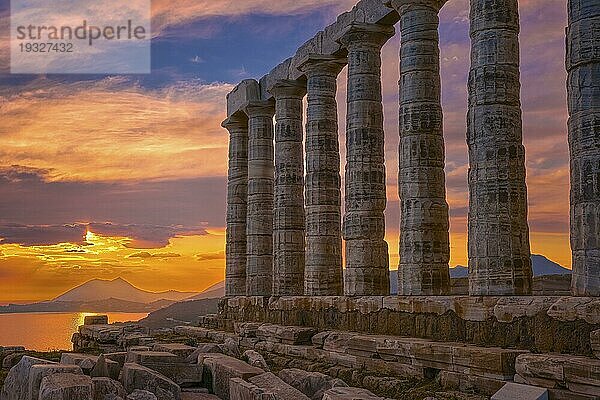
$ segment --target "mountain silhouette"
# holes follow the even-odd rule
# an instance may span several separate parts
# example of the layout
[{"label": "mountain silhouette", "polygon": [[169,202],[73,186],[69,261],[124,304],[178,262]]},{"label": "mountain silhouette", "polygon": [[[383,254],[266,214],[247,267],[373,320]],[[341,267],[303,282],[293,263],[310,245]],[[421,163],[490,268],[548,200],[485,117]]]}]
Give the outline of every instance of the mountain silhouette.
[{"label": "mountain silhouette", "polygon": [[94,279],[72,289],[52,300],[54,302],[86,302],[103,300],[108,299],[119,299],[139,303],[147,304],[162,300],[180,301],[196,294],[197,293],[191,292],[166,291],[156,293],[143,290],[136,287],[122,278],[118,278],[113,280],[108,280]]},{"label": "mountain silhouette", "polygon": [[[571,270],[567,269],[556,263],[541,255],[532,255],[532,266],[534,277],[552,275],[566,275],[571,274]],[[468,277],[468,268],[463,266],[457,266],[454,268],[450,268],[450,274],[451,278],[463,278]],[[398,270],[390,271],[391,294],[396,294],[398,291]]]},{"label": "mountain silhouette", "polygon": [[208,288],[202,292],[186,299],[187,300],[196,300],[222,298],[225,294],[225,283],[226,282],[222,281]]}]

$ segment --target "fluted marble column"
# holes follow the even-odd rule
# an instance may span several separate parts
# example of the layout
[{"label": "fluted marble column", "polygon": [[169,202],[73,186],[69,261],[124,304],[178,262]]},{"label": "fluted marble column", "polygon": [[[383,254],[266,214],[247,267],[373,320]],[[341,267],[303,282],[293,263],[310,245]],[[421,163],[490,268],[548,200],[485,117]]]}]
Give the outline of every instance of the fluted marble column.
[{"label": "fluted marble column", "polygon": [[300,67],[307,77],[307,99],[308,103],[306,129],[306,183],[305,187],[306,201],[306,257],[304,294],[308,296],[338,296],[343,294],[342,247],[341,224],[341,188],[337,106],[336,98],[337,88],[337,77],[345,64],[345,60],[327,57],[310,57]]},{"label": "fluted marble column", "polygon": [[270,92],[275,98],[275,117],[276,121],[275,134],[275,197],[273,226],[274,252],[273,281],[273,296],[299,296],[304,294],[305,245],[304,181],[303,125],[303,98],[306,92],[306,84],[295,81],[282,81],[277,83]]},{"label": "fluted marble column", "polygon": [[567,32],[567,55],[569,114],[569,139],[571,155],[571,245],[573,253],[573,268],[572,291],[575,296],[600,296],[600,29],[600,2],[596,0],[569,0],[568,4],[569,24]]},{"label": "fluted marble column", "polygon": [[248,121],[244,118],[229,118],[223,122],[222,126],[228,130],[230,135],[229,146],[229,160],[227,206],[226,256],[225,296],[246,296],[246,223],[248,190]]},{"label": "fluted marble column", "polygon": [[267,101],[257,101],[249,104],[245,111],[249,118],[248,165],[248,197],[247,220],[247,250],[246,291],[248,296],[268,296],[272,294],[273,276],[273,215],[274,193],[274,139],[273,122],[274,108],[272,103]]},{"label": "fluted marble column", "polygon": [[347,151],[345,204],[346,206],[343,229],[346,246],[345,294],[351,296],[373,295],[389,295],[389,260],[388,247],[385,241],[386,176],[384,146],[383,113],[381,85],[381,49],[387,40],[394,35],[394,27],[368,24],[353,24],[340,41],[348,49],[348,82],[346,144]]},{"label": "fluted marble column", "polygon": [[468,138],[470,162],[469,182],[470,192],[469,231],[469,278],[471,295],[531,295],[532,285],[532,274],[530,254],[525,161],[525,151],[522,141],[522,120],[520,98],[519,44],[519,17],[517,0],[471,0],[471,68],[469,82]]},{"label": "fluted marble column", "polygon": [[401,15],[400,90],[400,106],[399,193],[401,212],[400,241],[400,261],[398,275],[400,295],[443,295],[449,292],[449,263],[450,257],[448,205],[446,201],[445,176],[445,153],[441,99],[439,36],[438,32],[439,22],[438,12],[446,0],[395,0],[390,3]]}]

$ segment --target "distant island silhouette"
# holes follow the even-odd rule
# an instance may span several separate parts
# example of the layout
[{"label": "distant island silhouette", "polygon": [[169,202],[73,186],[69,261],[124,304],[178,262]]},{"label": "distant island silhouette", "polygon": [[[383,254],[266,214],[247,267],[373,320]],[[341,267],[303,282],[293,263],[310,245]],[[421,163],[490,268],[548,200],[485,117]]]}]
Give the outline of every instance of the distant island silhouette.
[{"label": "distant island silhouette", "polygon": [[[12,304],[5,306],[0,306],[0,313],[57,312],[145,312],[152,312],[170,306],[175,303],[185,301],[209,299],[215,299],[224,296],[224,282],[219,282],[200,293],[175,291],[155,292],[147,291],[136,287],[124,279],[118,278],[111,280],[94,279],[76,287],[51,300],[29,304]],[[563,275],[571,274],[571,271],[541,255],[533,255],[532,260],[534,276]],[[468,276],[468,267],[458,266],[450,269],[451,278],[464,278]],[[392,270],[390,273],[391,295],[397,294],[397,270]]]}]

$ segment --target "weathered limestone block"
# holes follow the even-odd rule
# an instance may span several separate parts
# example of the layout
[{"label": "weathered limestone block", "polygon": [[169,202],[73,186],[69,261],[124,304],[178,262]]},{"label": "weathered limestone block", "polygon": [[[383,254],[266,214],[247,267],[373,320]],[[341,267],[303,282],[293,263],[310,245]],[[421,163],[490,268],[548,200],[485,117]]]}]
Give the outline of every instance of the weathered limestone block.
[{"label": "weathered limestone block", "polygon": [[247,382],[240,378],[230,378],[229,385],[230,399],[241,400],[272,400],[273,396],[272,393],[249,382]]},{"label": "weathered limestone block", "polygon": [[217,396],[207,393],[182,392],[182,400],[222,400],[217,397]]},{"label": "weathered limestone block", "polygon": [[591,324],[600,324],[600,298],[578,297],[565,297],[561,298],[550,307],[547,313],[549,316],[560,321],[568,321],[583,320]]},{"label": "weathered limestone block", "polygon": [[306,93],[306,84],[298,81],[282,80],[277,82],[270,90],[275,98],[275,117],[276,121],[275,134],[275,194],[273,229],[273,250],[274,254],[273,275],[273,296],[287,296],[302,295],[304,291],[305,243],[304,181],[303,120],[303,98]]},{"label": "weathered limestone block", "polygon": [[541,355],[523,355],[518,357],[516,365],[516,370],[520,378],[527,383],[550,388],[561,388],[566,387],[572,392],[590,395],[600,396],[600,360],[582,357],[563,355],[551,355],[543,354]]},{"label": "weathered limestone block", "polygon": [[597,358],[600,358],[600,330],[595,330],[597,331],[592,332],[590,336],[591,346],[593,351]]},{"label": "weathered limestone block", "polygon": [[40,385],[39,396],[34,399],[41,400],[94,400],[94,395],[91,377],[79,374],[61,373],[56,373],[43,378]]},{"label": "weathered limestone block", "polygon": [[184,358],[168,352],[159,352],[149,351],[147,352],[129,352],[127,361],[131,363],[135,363],[151,369],[163,375],[180,385],[185,384],[198,384],[202,382],[202,367],[195,364],[188,363]]},{"label": "weathered limestone block", "polygon": [[159,352],[165,352],[174,354],[178,356],[183,359],[187,358],[190,355],[197,349],[194,347],[179,343],[159,343],[154,346],[153,350]]},{"label": "weathered limestone block", "polygon": [[13,368],[20,360],[24,355],[24,353],[17,352],[9,354],[3,357],[2,364],[2,369],[9,370]]},{"label": "weathered limestone block", "polygon": [[472,62],[469,83],[468,139],[470,160],[469,184],[470,190],[469,229],[469,278],[471,295],[529,295],[532,289],[532,277],[527,216],[527,191],[525,179],[525,150],[522,143],[522,127],[520,97],[519,50],[519,20],[517,0],[471,0],[471,16]]},{"label": "weathered limestone block", "polygon": [[349,342],[353,337],[359,335],[358,333],[354,332],[339,332],[335,331],[337,332],[332,332],[328,335],[323,344],[323,350],[334,352],[342,353],[346,353],[348,348]]},{"label": "weathered limestone block", "polygon": [[98,360],[98,356],[89,355],[85,354],[71,353],[62,353],[61,356],[60,363],[67,365],[76,365],[80,367],[85,374],[89,374],[95,366]]},{"label": "weathered limestone block", "polygon": [[248,104],[245,109],[248,119],[248,191],[247,214],[247,253],[246,276],[246,295],[251,296],[268,296],[272,294],[273,278],[273,224],[274,184],[274,139],[273,116],[275,111],[272,103],[267,101],[256,101]]},{"label": "weathered limestone block", "polygon": [[460,390],[464,392],[475,391],[486,395],[491,396],[501,389],[506,383],[506,381],[502,380],[472,375],[468,375],[463,373],[459,373],[448,371],[441,371],[439,377],[441,386],[446,389]]},{"label": "weathered limestone block", "polygon": [[23,356],[19,362],[10,370],[4,382],[0,396],[0,400],[28,400],[29,388],[28,384],[31,368],[35,365],[46,365],[52,362],[45,360],[28,356]]},{"label": "weathered limestone block", "polygon": [[249,378],[249,382],[273,394],[275,400],[285,400],[289,399],[300,400],[309,400],[308,397],[298,390],[284,382],[284,381],[272,373],[269,372]]},{"label": "weathered limestone block", "polygon": [[116,352],[114,353],[106,353],[102,355],[108,360],[110,360],[118,363],[121,369],[126,361],[127,353],[128,352]]},{"label": "weathered limestone block", "polygon": [[257,352],[253,350],[246,350],[242,355],[242,359],[252,366],[260,368],[267,372],[271,371],[266,361],[262,355]]},{"label": "weathered limestone block", "polygon": [[278,375],[282,380],[313,400],[320,400],[326,391],[332,388],[339,387],[344,387],[348,386],[345,382],[340,379],[330,377],[330,376],[316,372],[310,372],[298,369],[284,369],[279,372]]},{"label": "weathered limestone block", "polygon": [[209,329],[199,327],[183,326],[179,326],[175,328],[175,333],[179,335],[196,338],[201,339],[206,339],[208,336]]},{"label": "weathered limestone block", "polygon": [[275,86],[279,83],[284,80],[296,80],[290,77],[290,68],[293,58],[288,58],[281,63],[276,66],[266,75],[261,78],[259,82],[261,93],[261,99],[266,100],[270,99],[276,96],[271,92]]},{"label": "weathered limestone block", "polygon": [[494,307],[494,314],[497,320],[503,322],[511,322],[520,317],[528,317],[532,318],[539,314],[546,313],[555,302],[559,301],[559,297],[501,297]]},{"label": "weathered limestone block", "polygon": [[570,119],[568,123],[571,160],[571,244],[573,255],[572,293],[577,296],[600,296],[600,185],[598,178],[600,171],[600,32],[597,28],[600,23],[600,6],[595,1],[571,0],[568,4],[567,53],[567,65],[568,77],[567,81],[568,101]]},{"label": "weathered limestone block", "polygon": [[83,374],[82,370],[79,366],[73,365],[49,364],[38,364],[32,366],[29,373],[28,382],[28,400],[34,400],[38,399],[40,391],[40,386],[43,379],[48,376],[55,374],[62,374],[60,373],[68,374],[81,375]]},{"label": "weathered limestone block", "polygon": [[313,57],[308,55],[300,66],[307,76],[307,113],[305,146],[306,150],[305,214],[306,220],[306,260],[304,286],[304,294],[308,296],[334,296],[343,294],[342,277],[341,196],[340,157],[338,135],[338,122],[336,97],[337,89],[337,77],[345,64],[345,60],[331,57]]},{"label": "weathered limestone block", "polygon": [[131,363],[136,363],[141,365],[155,363],[176,363],[182,359],[174,354],[166,352],[150,351],[128,351],[126,362]]},{"label": "weathered limestone block", "polygon": [[161,389],[171,395],[174,400],[181,400],[181,389],[176,383],[157,372],[149,368],[133,363],[126,363],[123,368],[121,382],[128,393],[129,393],[137,389],[150,391],[156,394]]},{"label": "weathered limestone block", "polygon": [[323,400],[384,400],[384,399],[375,395],[371,392],[366,389],[350,387],[338,387],[327,390],[324,394]]},{"label": "weathered limestone block", "polygon": [[121,383],[115,380],[105,377],[96,377],[92,378],[93,392],[93,400],[105,400],[105,396],[112,395],[120,397],[125,399],[126,393]]},{"label": "weathered limestone block", "polygon": [[253,322],[234,322],[234,329],[235,333],[242,337],[251,338],[255,338],[258,329],[261,325],[261,323]]},{"label": "weathered limestone block", "polygon": [[210,379],[212,392],[224,400],[237,400],[233,397],[230,397],[229,386],[229,382],[231,378],[240,378],[245,380],[265,372],[261,369],[250,365],[242,361],[225,355],[217,354],[210,354],[203,357],[199,362],[208,374]]},{"label": "weathered limestone block", "polygon": [[287,344],[311,344],[311,339],[317,332],[314,328],[294,326],[285,326],[269,324],[263,324],[256,330],[256,335],[259,339],[272,342],[281,342]]},{"label": "weathered limestone block", "polygon": [[0,346],[0,356],[6,356],[15,353],[21,353],[25,351],[26,350],[24,346]]},{"label": "weathered limestone block", "polygon": [[94,316],[85,316],[84,319],[84,325],[108,325],[109,323],[108,316],[106,315],[98,315]]},{"label": "weathered limestone block", "polygon": [[248,182],[248,121],[245,116],[229,117],[221,125],[229,131],[229,155],[227,205],[226,262],[226,272],[225,295],[230,296],[242,296],[246,294],[246,249]]},{"label": "weathered limestone block", "polygon": [[449,262],[450,255],[448,206],[446,199],[444,165],[445,155],[441,101],[440,64],[438,29],[439,24],[438,11],[445,1],[412,2],[397,0],[389,2],[400,14],[402,43],[400,54],[401,73],[400,86],[400,158],[399,191],[401,206],[399,285],[399,295],[439,295],[448,294],[450,289]]},{"label": "weathered limestone block", "polygon": [[261,94],[259,84],[256,80],[250,79],[240,82],[227,96],[227,116],[228,118],[238,113],[244,109],[249,102],[256,101],[261,99]]},{"label": "weathered limestone block", "polygon": [[327,337],[331,334],[331,331],[323,331],[314,335],[311,340],[313,346],[322,349],[325,341]]},{"label": "weathered limestone block", "polygon": [[144,390],[137,389],[127,396],[127,400],[158,400],[156,395],[148,391]]},{"label": "weathered limestone block", "polygon": [[454,304],[454,308],[458,316],[463,319],[469,321],[485,321],[490,318],[494,318],[494,313],[495,307],[499,300],[499,297],[456,297]]},{"label": "weathered limestone block", "polygon": [[345,212],[343,230],[346,246],[345,294],[351,296],[389,295],[389,261],[388,246],[384,239],[385,234],[386,180],[381,82],[381,48],[395,33],[393,26],[377,25],[356,22],[350,25],[344,32],[339,41],[348,49],[348,80],[346,144],[346,171]]},{"label": "weathered limestone block", "polygon": [[103,355],[99,356],[97,361],[93,368],[88,374],[92,377],[107,377],[116,380],[118,379],[122,367],[118,362],[111,360],[107,358]]},{"label": "weathered limestone block", "polygon": [[523,385],[514,383],[507,383],[505,386],[492,396],[491,400],[511,400],[515,399],[528,400],[549,400],[548,391],[547,389],[527,385]]}]

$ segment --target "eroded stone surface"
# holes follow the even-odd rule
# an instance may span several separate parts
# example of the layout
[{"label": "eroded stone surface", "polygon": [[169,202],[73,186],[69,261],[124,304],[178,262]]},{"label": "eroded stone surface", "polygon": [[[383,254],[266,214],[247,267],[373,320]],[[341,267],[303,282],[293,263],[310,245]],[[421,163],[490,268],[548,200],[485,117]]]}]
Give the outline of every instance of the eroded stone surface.
[{"label": "eroded stone surface", "polygon": [[330,377],[330,376],[316,372],[310,372],[298,369],[286,369],[279,372],[278,375],[283,381],[292,386],[313,400],[320,400],[323,398],[325,391],[335,387],[343,387],[348,386],[346,383],[339,379]]},{"label": "eroded stone surface", "polygon": [[40,386],[43,379],[48,376],[61,373],[68,374],[81,375],[83,374],[82,370],[79,366],[73,365],[49,364],[38,364],[32,366],[29,372],[28,383],[28,400],[34,400],[38,399],[40,391]]},{"label": "eroded stone surface", "polygon": [[124,389],[121,383],[115,380],[109,378],[103,377],[96,377],[92,378],[93,394],[93,400],[105,400],[105,397],[112,395],[118,397],[125,398],[126,394]]},{"label": "eroded stone surface", "polygon": [[323,400],[384,400],[384,399],[375,395],[371,392],[366,389],[350,387],[340,387],[338,388],[333,388],[328,390],[324,393]]},{"label": "eroded stone surface", "polygon": [[273,296],[285,296],[302,295],[304,291],[305,245],[304,179],[303,122],[303,98],[306,92],[306,83],[297,81],[282,80],[275,83],[271,91],[275,98],[275,174],[273,234],[273,250],[274,254],[273,273]]},{"label": "eroded stone surface", "polygon": [[273,260],[273,225],[274,185],[274,137],[273,116],[275,111],[272,103],[267,101],[250,102],[245,109],[248,116],[248,191],[247,214],[247,238],[246,294],[250,296],[266,296],[272,294]]},{"label": "eroded stone surface", "polygon": [[570,118],[568,123],[571,160],[571,243],[573,257],[572,293],[578,296],[600,296],[600,190],[597,176],[600,176],[600,45],[600,31],[596,28],[600,23],[600,6],[594,1],[573,0],[568,2],[569,25],[567,29],[567,63],[568,77],[567,81],[568,103]]},{"label": "eroded stone surface", "polygon": [[231,378],[241,378],[245,380],[265,372],[261,369],[250,365],[240,360],[221,354],[210,354],[205,356],[198,362],[210,372],[210,377],[212,388],[212,392],[224,400],[235,400],[235,398],[230,397],[229,384]]},{"label": "eroded stone surface", "polygon": [[92,381],[90,377],[81,374],[57,373],[44,377],[41,383],[38,397],[33,398],[33,400],[94,400]]},{"label": "eroded stone surface", "polygon": [[[399,295],[443,295],[449,292],[450,284],[449,267],[450,251],[448,206],[446,198],[444,165],[445,153],[441,99],[440,64],[438,29],[439,22],[438,9],[428,4],[406,6],[406,1],[391,2],[400,12],[402,45],[400,55],[401,70],[400,87],[400,158],[399,189],[401,216],[399,283]],[[440,7],[444,2],[438,2]]]},{"label": "eroded stone surface", "polygon": [[344,276],[345,294],[349,296],[373,296],[389,294],[389,260],[388,247],[385,239],[386,179],[381,81],[381,48],[395,32],[393,26],[385,26],[361,23],[356,23],[349,26],[339,41],[347,47],[348,53],[347,121],[346,128],[345,211],[343,228],[346,268]]},{"label": "eroded stone surface", "polygon": [[174,400],[180,400],[181,394],[180,388],[176,383],[157,372],[146,367],[133,363],[126,363],[123,368],[121,382],[128,393],[137,389],[150,391],[155,394],[161,389],[171,395]]},{"label": "eroded stone surface", "polygon": [[520,94],[519,49],[519,20],[517,0],[471,0],[471,68],[469,82],[468,138],[470,165],[469,180],[470,196],[469,219],[469,279],[471,295],[526,295],[532,292],[532,277],[527,216],[527,191],[525,179],[525,151],[522,141],[522,128]]},{"label": "eroded stone surface", "polygon": [[341,199],[340,156],[339,150],[337,104],[336,100],[337,84],[337,77],[346,61],[335,58],[308,57],[301,67],[307,77],[307,90],[306,155],[305,214],[306,212],[306,261],[304,285],[304,294],[308,296],[330,296],[343,294],[342,273]]},{"label": "eroded stone surface", "polygon": [[23,356],[19,362],[10,370],[4,382],[0,396],[0,400],[28,400],[29,389],[28,385],[31,368],[35,365],[47,365],[50,361],[28,356]]},{"label": "eroded stone surface", "polygon": [[286,400],[290,399],[299,400],[309,400],[308,397],[298,390],[284,382],[284,381],[272,373],[269,372],[249,378],[249,382],[273,394],[275,400]]},{"label": "eroded stone surface", "polygon": [[229,131],[229,154],[227,204],[226,261],[226,269],[225,292],[226,296],[246,296],[246,257],[247,247],[246,243],[247,225],[248,177],[248,120],[244,115],[234,118],[229,118],[221,125]]}]

